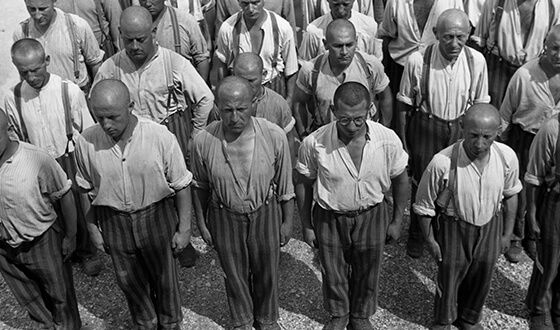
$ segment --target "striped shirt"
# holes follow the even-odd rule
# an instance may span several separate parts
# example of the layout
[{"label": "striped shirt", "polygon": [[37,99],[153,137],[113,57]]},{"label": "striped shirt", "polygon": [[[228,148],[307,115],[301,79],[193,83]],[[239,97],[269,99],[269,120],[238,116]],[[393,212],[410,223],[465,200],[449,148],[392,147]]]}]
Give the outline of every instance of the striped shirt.
[{"label": "striped shirt", "polygon": [[191,136],[195,135],[206,126],[208,116],[213,107],[214,97],[208,86],[189,61],[172,51],[163,47],[159,47],[154,57],[147,61],[138,69],[124,49],[104,62],[100,68],[95,78],[94,85],[101,80],[113,78],[121,80],[129,89],[131,100],[135,102],[134,113],[142,117],[147,118],[159,123],[176,112],[178,106],[172,99],[169,111],[167,111],[167,103],[168,95],[166,69],[163,52],[168,52],[171,62],[173,82],[176,88],[182,88],[176,92],[178,100],[185,110],[187,104],[191,105],[193,131]]},{"label": "striped shirt", "polygon": [[254,102],[256,108],[255,113],[255,117],[259,117],[264,118],[277,125],[284,130],[285,133],[289,133],[293,128],[295,124],[295,120],[292,116],[292,112],[290,106],[284,98],[279,94],[268,88],[263,86],[263,94],[258,98]]},{"label": "striped shirt", "polygon": [[0,230],[3,236],[7,234],[7,237],[0,237],[13,247],[18,247],[21,243],[31,241],[45,232],[55,221],[57,217],[53,204],[64,196],[70,189],[72,183],[58,164],[47,152],[35,146],[20,141],[18,149],[10,159],[0,166],[0,213],[0,222],[6,231]]},{"label": "striped shirt", "polygon": [[[454,65],[444,58],[437,44],[433,50],[430,62],[428,94],[429,98],[429,110],[425,101],[420,106],[420,110],[445,120],[454,120],[463,114],[470,105],[469,100],[475,103],[490,103],[490,98],[488,91],[488,76],[486,62],[484,56],[475,50],[470,48],[473,56],[473,77],[478,81],[474,84],[475,90],[469,92],[471,85],[471,77],[466,52],[462,50]],[[420,103],[425,92],[421,90],[421,79],[423,71],[423,55],[419,52],[415,52],[409,58],[404,70],[399,91],[397,95],[398,100],[410,106],[416,106]]]},{"label": "striped shirt", "polygon": [[366,142],[362,152],[361,168],[357,170],[346,147],[338,138],[337,122],[333,122],[322,127],[305,138],[299,150],[296,170],[301,174],[310,179],[316,179],[314,183],[313,196],[315,202],[324,209],[339,212],[347,212],[365,209],[383,201],[384,194],[390,191],[391,180],[404,172],[408,162],[408,156],[404,149],[401,141],[393,131],[375,122],[367,121],[367,129]]},{"label": "striped shirt", "polygon": [[[377,22],[371,17],[365,15],[353,10],[349,20],[354,26],[356,30],[357,44],[356,49],[364,53],[376,56],[377,58],[382,59],[383,55],[382,50],[382,41],[377,38]],[[326,38],[324,34],[329,23],[334,21],[330,11],[310,23],[303,37],[299,50],[299,55],[301,59],[308,61],[322,54],[326,52],[323,41]]]},{"label": "striped shirt", "polygon": [[[560,4],[554,1],[555,4],[552,24],[549,23],[550,15],[549,0],[537,0],[534,10],[534,22],[527,37],[526,44],[521,32],[521,19],[517,0],[506,0],[504,4],[504,9],[500,24],[498,28],[499,36],[497,41],[495,40],[496,30],[496,24],[494,18],[496,8],[499,0],[486,0],[480,18],[479,23],[472,38],[482,47],[491,49],[493,54],[501,57],[512,64],[520,66],[529,61],[536,58],[542,53],[546,37],[551,27],[558,24],[560,16]],[[492,47],[495,43],[497,47]]]},{"label": "striped shirt", "polygon": [[191,159],[194,178],[194,186],[201,189],[211,190],[221,203],[228,208],[240,213],[247,213],[257,210],[267,199],[271,194],[275,194],[279,202],[291,200],[295,196],[292,181],[292,171],[290,153],[286,135],[282,129],[262,118],[252,117],[255,140],[250,176],[247,180],[249,186],[243,187],[233,173],[233,167],[228,165],[228,157],[225,151],[225,139],[221,121],[212,123],[194,139]]},{"label": "striped shirt", "polygon": [[523,130],[532,134],[536,134],[546,120],[555,114],[560,112],[560,103],[554,102],[554,95],[550,88],[549,79],[539,64],[540,59],[534,59],[517,70],[510,81],[500,111],[503,132],[500,137],[505,141],[507,138],[507,132],[512,124],[519,124]]},{"label": "striped shirt", "polygon": [[557,164],[556,163],[556,149],[559,132],[559,126],[558,113],[546,121],[544,123],[539,131],[537,132],[530,149],[529,156],[529,160],[524,179],[527,183],[537,186],[545,184],[552,187],[557,192],[559,192],[560,185],[554,184],[556,181],[555,173]]},{"label": "striped shirt", "polygon": [[[477,166],[470,160],[464,149],[462,142],[457,142],[461,144],[457,161],[456,186],[451,188],[457,190],[450,199],[447,207],[443,212],[452,217],[457,216],[462,220],[476,226],[482,226],[489,222],[500,208],[500,202],[504,199],[519,193],[522,189],[522,185],[519,179],[519,169],[518,160],[513,149],[502,143],[494,142],[491,146],[489,159],[482,172],[478,170]],[[414,212],[421,216],[435,217],[436,202],[440,208],[445,206],[446,197],[439,197],[447,189],[451,163],[452,145],[436,154],[425,171],[419,184],[416,199],[413,205]],[[504,159],[499,154],[498,147]]]},{"label": "striped shirt", "polygon": [[104,53],[100,50],[99,45],[91,28],[85,20],[73,14],[69,14],[74,24],[75,29],[76,41],[79,45],[79,53],[78,57],[79,69],[79,77],[76,82],[74,75],[74,63],[72,42],[69,32],[64,12],[56,7],[56,15],[45,33],[41,34],[35,27],[33,20],[29,18],[19,24],[16,28],[13,34],[13,42],[27,37],[24,33],[23,26],[27,24],[30,38],[37,39],[44,47],[46,54],[50,56],[49,72],[54,73],[65,79],[72,81],[82,87],[86,86],[90,80],[88,74],[86,65],[91,66],[98,64],[103,60]]},{"label": "striped shirt", "polygon": [[[263,77],[263,85],[282,73],[286,78],[298,72],[298,67],[297,56],[293,31],[288,22],[281,17],[277,16],[279,44],[276,69],[272,67],[272,58],[274,55],[274,43],[272,23],[270,16],[272,13],[266,9],[267,18],[262,24],[261,29],[264,34],[262,40],[261,50],[258,54],[263,61],[264,70],[267,72]],[[233,65],[234,27],[238,17],[243,12],[239,12],[226,20],[220,28],[216,42],[217,46],[216,55],[217,59],[231,68]],[[245,19],[241,19],[241,28],[239,42],[239,53],[250,52],[255,52],[252,48],[251,37],[244,20]]]},{"label": "striped shirt", "polygon": [[[21,108],[23,120],[28,134],[29,142],[46,150],[52,157],[57,158],[65,154],[68,140],[66,134],[66,121],[62,95],[62,79],[55,74],[51,74],[48,83],[40,90],[36,90],[23,81],[21,89]],[[84,94],[77,85],[68,81],[68,90],[73,128],[73,142],[84,129],[94,125],[93,119],[88,109]],[[19,137],[22,133],[20,117],[16,107],[13,89],[5,97],[5,110],[8,116],[9,122]]]},{"label": "striped shirt", "polygon": [[165,7],[164,12],[157,24],[156,39],[159,45],[168,49],[175,51],[175,40],[170,10],[174,10],[177,15],[181,50],[180,54],[191,61],[194,66],[203,61],[209,59],[209,53],[207,47],[206,41],[195,18],[187,12],[170,7]]},{"label": "striped shirt", "polygon": [[138,122],[123,151],[111,137],[105,133],[98,124],[85,130],[78,139],[75,154],[78,167],[76,178],[77,184],[88,192],[93,206],[106,206],[118,211],[131,213],[145,208],[188,186],[191,182],[193,176],[187,169],[183,156],[176,138],[166,127],[144,118],[138,118]]},{"label": "striped shirt", "polygon": [[442,12],[448,9],[455,8],[463,10],[463,0],[434,0],[431,10],[423,31],[420,31],[417,22],[414,9],[414,0],[389,0],[386,5],[384,17],[378,31],[378,37],[382,38],[386,37],[390,39],[389,46],[389,54],[395,62],[403,66],[406,64],[408,58],[413,52],[418,51],[423,54],[426,47],[435,42],[436,38],[433,31],[438,19]]}]

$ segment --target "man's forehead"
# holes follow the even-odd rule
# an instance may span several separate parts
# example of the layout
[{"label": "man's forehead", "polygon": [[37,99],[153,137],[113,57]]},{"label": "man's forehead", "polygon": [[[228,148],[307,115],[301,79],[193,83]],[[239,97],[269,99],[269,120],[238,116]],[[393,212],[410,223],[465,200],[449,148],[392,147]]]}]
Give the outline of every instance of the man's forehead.
[{"label": "man's forehead", "polygon": [[355,1],[353,0],[328,0],[329,3],[333,5],[348,5],[353,3]]},{"label": "man's forehead", "polygon": [[254,4],[258,4],[263,0],[239,0],[239,3],[242,5]]},{"label": "man's forehead", "polygon": [[27,7],[40,7],[38,8],[48,7],[52,5],[54,5],[54,0],[26,0],[25,2]]}]

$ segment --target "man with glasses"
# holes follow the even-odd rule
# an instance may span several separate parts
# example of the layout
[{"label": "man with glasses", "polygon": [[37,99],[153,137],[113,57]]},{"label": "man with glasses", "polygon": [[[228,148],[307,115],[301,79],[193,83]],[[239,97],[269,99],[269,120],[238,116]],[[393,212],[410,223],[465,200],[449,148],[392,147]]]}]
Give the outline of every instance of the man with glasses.
[{"label": "man with glasses", "polygon": [[[299,135],[303,136],[307,134],[308,126],[313,130],[329,123],[335,119],[331,110],[333,103],[333,96],[336,89],[344,82],[355,81],[367,86],[372,100],[377,96],[379,100],[378,105],[380,109],[382,123],[387,126],[391,122],[392,112],[392,98],[388,79],[384,72],[383,66],[377,57],[356,51],[357,43],[356,29],[353,24],[345,19],[336,19],[327,25],[325,47],[327,52],[308,62],[304,62],[297,78],[293,112],[296,120],[296,128]],[[372,113],[377,111],[373,104],[366,119],[373,118]],[[306,121],[308,114],[308,110],[313,118],[311,125],[307,125]]]},{"label": "man with glasses", "polygon": [[[365,86],[357,82],[346,82],[335,91],[333,113],[336,120],[312,133],[301,143],[296,169],[299,174],[296,185],[296,195],[302,221],[304,241],[314,248],[318,248],[322,268],[324,305],[332,318],[322,330],[344,330],[349,324],[349,329],[360,330],[373,330],[369,319],[376,311],[379,278],[383,256],[383,251],[386,240],[399,238],[404,209],[408,199],[408,179],[406,171],[408,157],[398,136],[391,130],[366,118],[372,102],[369,92]],[[394,203],[391,219],[384,194],[392,188]],[[314,205],[312,218],[312,201]]]},{"label": "man with glasses", "polygon": [[[425,169],[433,155],[458,140],[463,135],[459,122],[469,106],[475,103],[489,103],[487,70],[484,56],[475,50],[464,46],[470,34],[470,23],[468,17],[462,10],[450,9],[442,13],[434,30],[435,35],[438,41],[427,48],[423,54],[419,51],[411,54],[407,61],[398,94],[397,114],[400,118],[397,130],[402,140],[406,142],[411,160],[410,167],[412,174],[412,194],[414,198],[417,185]],[[423,240],[417,217],[411,213],[407,251],[412,258],[419,258],[423,252]],[[405,133],[406,121],[409,122]]]}]

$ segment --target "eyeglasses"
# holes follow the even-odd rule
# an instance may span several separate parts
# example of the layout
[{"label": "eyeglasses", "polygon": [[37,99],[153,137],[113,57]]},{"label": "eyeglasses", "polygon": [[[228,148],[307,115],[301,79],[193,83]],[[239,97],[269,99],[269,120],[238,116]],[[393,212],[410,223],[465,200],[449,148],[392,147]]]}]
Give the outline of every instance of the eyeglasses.
[{"label": "eyeglasses", "polygon": [[359,116],[361,117],[348,118],[350,117],[342,117],[337,120],[342,126],[346,126],[351,122],[355,122],[353,123],[357,126],[360,126],[364,124],[366,120],[364,116]]}]

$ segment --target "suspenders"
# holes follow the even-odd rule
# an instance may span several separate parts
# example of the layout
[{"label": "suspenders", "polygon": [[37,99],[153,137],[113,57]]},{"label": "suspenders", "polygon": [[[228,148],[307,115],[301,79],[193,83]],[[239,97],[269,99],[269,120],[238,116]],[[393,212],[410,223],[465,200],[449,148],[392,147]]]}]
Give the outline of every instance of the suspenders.
[{"label": "suspenders", "polygon": [[172,25],[173,34],[174,42],[174,48],[176,53],[181,54],[181,44],[177,14],[174,8],[168,6],[167,10],[170,14],[171,21]]},{"label": "suspenders", "polygon": [[[557,141],[555,151],[555,177],[557,182],[560,182],[560,130],[559,128],[559,133],[557,137]],[[560,124],[560,115],[558,115],[558,116],[559,126]]]},{"label": "suspenders", "polygon": [[[105,58],[108,58],[115,54],[115,48],[113,44],[113,39],[109,30],[110,28],[108,24],[107,31],[104,28],[104,13],[102,5],[100,0],[94,0],[96,8],[97,16],[98,23],[103,37],[100,47],[105,51]],[[75,5],[75,2],[72,3]],[[74,0],[77,1],[79,0]]]}]

